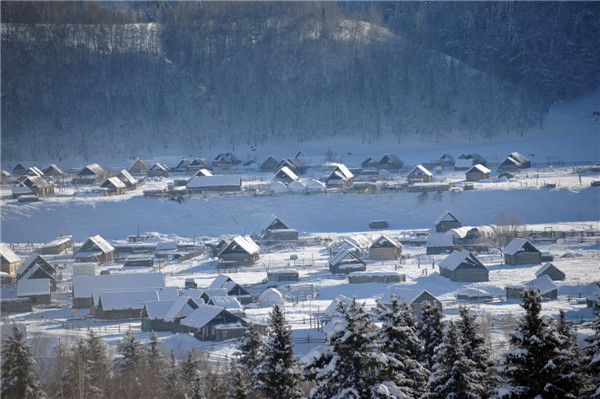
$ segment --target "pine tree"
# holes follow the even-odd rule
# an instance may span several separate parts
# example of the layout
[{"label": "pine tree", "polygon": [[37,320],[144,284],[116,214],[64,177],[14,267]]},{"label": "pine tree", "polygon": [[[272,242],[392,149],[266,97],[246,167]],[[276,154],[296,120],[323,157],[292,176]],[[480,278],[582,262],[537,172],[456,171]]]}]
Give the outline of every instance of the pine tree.
[{"label": "pine tree", "polygon": [[113,386],[117,391],[117,396],[125,396],[130,397],[139,396],[143,388],[138,374],[142,368],[144,357],[144,352],[141,344],[129,329],[117,344],[117,356],[114,362],[115,375],[118,383]]},{"label": "pine tree", "polygon": [[429,369],[434,365],[433,357],[435,353],[435,349],[442,341],[444,325],[443,320],[444,315],[439,307],[428,301],[425,306],[419,319],[417,334],[423,344],[423,348],[422,350],[425,361]]},{"label": "pine tree", "polygon": [[256,380],[256,371],[263,356],[263,339],[254,325],[250,323],[240,340],[236,353],[237,357],[232,362],[231,369],[229,374],[231,382],[231,388],[228,394],[228,398],[233,399],[237,399],[252,398],[256,396],[253,390],[253,385]]},{"label": "pine tree", "polygon": [[106,346],[99,335],[94,332],[94,330],[90,329],[88,335],[85,346],[85,357],[86,363],[85,370],[89,382],[88,387],[88,394],[90,398],[102,398],[105,396],[104,389],[107,385],[109,377],[109,365]]},{"label": "pine tree", "polygon": [[312,389],[309,397],[313,399],[348,399],[369,398],[373,396],[373,390],[377,388],[377,373],[375,367],[374,338],[371,332],[373,328],[370,314],[366,312],[363,305],[359,305],[355,297],[352,302],[339,301],[336,308],[339,319],[334,331],[327,336],[327,346],[309,361],[306,367],[306,378],[315,380],[316,386]]},{"label": "pine tree", "polygon": [[466,306],[462,305],[459,308],[460,319],[455,323],[458,329],[464,346],[464,353],[467,359],[472,360],[475,364],[475,368],[481,375],[479,383],[483,386],[484,390],[480,394],[482,395],[490,389],[493,383],[497,382],[495,375],[495,370],[494,363],[490,357],[490,349],[486,347],[484,338],[479,333],[479,324],[477,321],[477,316],[471,312]]},{"label": "pine tree", "polygon": [[290,325],[286,322],[284,312],[279,305],[275,305],[272,310],[271,315],[268,338],[264,346],[264,355],[258,367],[256,376],[258,381],[259,389],[265,397],[270,398],[293,399],[300,398],[301,394],[297,387],[299,380],[299,371],[295,360],[293,356],[293,345],[291,341],[292,335]]},{"label": "pine tree", "polygon": [[577,340],[572,327],[572,323],[567,320],[564,312],[561,308],[559,312],[559,319],[555,329],[558,334],[558,353],[553,363],[556,368],[556,378],[553,384],[559,387],[557,394],[575,398],[579,396],[579,391],[584,387],[584,380],[582,374],[582,363],[581,352]]},{"label": "pine tree", "polygon": [[56,397],[61,399],[78,398],[85,398],[89,379],[86,368],[87,361],[86,357],[85,344],[83,340],[79,340],[76,347],[73,349],[73,353],[71,357],[71,361],[62,374],[58,383]]},{"label": "pine tree", "polygon": [[600,310],[598,310],[592,323],[593,334],[586,338],[587,345],[584,349],[585,356],[584,361],[584,369],[587,379],[585,389],[586,398],[595,399],[600,399]]},{"label": "pine tree", "polygon": [[422,396],[423,399],[439,399],[454,398],[475,399],[482,398],[485,392],[484,386],[480,384],[482,373],[476,370],[476,363],[465,356],[465,347],[454,322],[447,322],[444,337],[442,343],[436,348],[436,352],[433,358],[432,372],[427,383],[427,390],[430,391]]},{"label": "pine tree", "polygon": [[147,348],[147,352],[146,356],[150,370],[153,375],[157,375],[163,368],[164,364],[164,358],[162,354],[161,348],[160,341],[154,331],[152,331],[151,334],[149,345]]},{"label": "pine tree", "polygon": [[14,399],[45,398],[46,394],[42,389],[35,371],[36,363],[30,346],[25,343],[24,339],[24,335],[14,323],[12,329],[12,335],[8,337],[2,346],[2,360],[1,367],[2,371],[1,390],[1,397],[4,399]]},{"label": "pine tree", "polygon": [[379,381],[392,381],[399,392],[406,398],[417,398],[423,393],[423,389],[430,373],[423,365],[420,360],[422,356],[421,348],[422,344],[416,334],[416,323],[411,308],[405,301],[400,303],[394,294],[388,307],[378,302],[377,309],[382,326],[377,332],[376,336],[377,344],[377,350],[386,357],[386,364],[380,370]]},{"label": "pine tree", "polygon": [[227,391],[227,399],[246,399],[250,397],[251,392],[248,381],[243,372],[243,368],[239,361],[239,359],[235,359],[232,363],[229,373],[230,384],[231,388]]},{"label": "pine tree", "polygon": [[195,358],[191,349],[189,349],[187,353],[186,358],[181,367],[181,377],[183,382],[189,385],[192,384],[195,377],[197,373],[199,366],[199,361]]},{"label": "pine tree", "polygon": [[517,332],[511,335],[510,340],[511,348],[504,354],[500,367],[500,372],[506,379],[506,386],[497,387],[493,392],[495,398],[517,398],[521,399],[546,398],[574,398],[579,387],[566,385],[561,377],[562,365],[566,362],[560,349],[564,344],[557,330],[555,321],[551,318],[541,316],[542,301],[541,296],[535,288],[531,287],[524,291],[522,306],[525,312],[519,323]]},{"label": "pine tree", "polygon": [[176,398],[180,398],[184,397],[182,390],[182,384],[180,376],[180,371],[177,365],[173,349],[171,350],[170,355],[165,372],[162,379],[163,381],[163,393],[162,397]]},{"label": "pine tree", "polygon": [[205,396],[203,387],[202,383],[202,380],[199,371],[196,371],[192,379],[191,389],[191,393],[189,397],[189,399],[206,399],[206,394]]}]

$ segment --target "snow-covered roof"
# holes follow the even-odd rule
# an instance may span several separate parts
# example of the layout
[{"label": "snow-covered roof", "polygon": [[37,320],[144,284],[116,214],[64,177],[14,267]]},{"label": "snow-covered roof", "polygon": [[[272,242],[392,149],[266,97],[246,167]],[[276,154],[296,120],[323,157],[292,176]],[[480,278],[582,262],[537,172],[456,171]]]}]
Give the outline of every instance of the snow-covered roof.
[{"label": "snow-covered roof", "polygon": [[410,305],[423,295],[428,296],[435,298],[429,291],[421,289],[401,288],[392,285],[389,289],[388,293],[385,294],[382,300],[383,303],[390,303],[392,295],[396,295],[399,301],[405,301]]},{"label": "snow-covered roof", "polygon": [[213,281],[209,286],[209,288],[223,288],[226,282],[231,281],[231,279],[228,275],[219,274]]},{"label": "snow-covered roof", "polygon": [[132,185],[137,183],[137,181],[127,170],[123,169],[119,172],[118,178],[122,181],[122,182],[132,184]]},{"label": "snow-covered roof", "polygon": [[109,185],[111,185],[115,187],[116,188],[126,188],[126,185],[117,177],[109,177],[101,186],[101,187],[105,187]]},{"label": "snow-covered roof", "polygon": [[402,245],[395,239],[392,237],[386,234],[382,234],[379,238],[372,243],[371,246],[372,247],[383,244],[383,243],[387,242],[391,244],[393,246],[397,248],[401,248]]},{"label": "snow-covered roof", "polygon": [[232,245],[236,244],[249,254],[254,254],[260,252],[260,247],[253,241],[251,237],[247,236],[243,236],[237,235],[221,252],[221,253],[228,250]]},{"label": "snow-covered roof", "polygon": [[160,170],[165,171],[167,172],[171,170],[168,167],[162,163],[156,163],[150,167],[150,170]]},{"label": "snow-covered roof", "polygon": [[164,316],[164,320],[167,322],[172,322],[180,315],[188,316],[190,314],[201,305],[192,298],[188,296],[182,296],[175,300],[172,305]]},{"label": "snow-covered roof", "polygon": [[327,314],[331,315],[336,313],[337,304],[340,302],[344,302],[349,303],[353,300],[341,294],[339,294],[332,301],[324,311],[325,314]]},{"label": "snow-covered roof", "polygon": [[211,295],[210,300],[215,306],[219,306],[228,309],[242,309],[242,305],[241,304],[235,297],[229,296],[225,295],[227,296],[212,296]]},{"label": "snow-covered roof", "polygon": [[2,243],[0,246],[0,252],[1,256],[7,260],[10,263],[20,262],[21,260],[12,250],[7,244]]},{"label": "snow-covered roof", "polygon": [[17,275],[20,275],[27,271],[27,269],[33,264],[35,263],[39,256],[43,261],[43,259],[40,255],[36,253],[31,253],[26,259],[18,269],[17,271]]},{"label": "snow-covered roof", "polygon": [[261,307],[270,307],[276,304],[282,305],[285,303],[282,295],[276,288],[270,288],[266,290],[259,296],[258,301]]},{"label": "snow-covered roof", "polygon": [[532,286],[536,288],[543,294],[558,288],[558,287],[551,279],[548,275],[543,275],[539,277],[526,283],[525,282],[525,286]]},{"label": "snow-covered roof", "polygon": [[187,183],[187,187],[196,188],[208,187],[231,186],[241,186],[241,179],[240,175],[216,175],[212,176],[195,176]]},{"label": "snow-covered roof", "polygon": [[326,188],[325,184],[315,179],[310,179],[306,181],[306,186],[309,191],[315,191],[322,192],[326,190]]},{"label": "snow-covered roof", "polygon": [[509,156],[514,159],[521,164],[524,164],[528,162],[529,160],[521,154],[518,152],[512,152]]},{"label": "snow-covered roof", "polygon": [[361,234],[358,234],[347,237],[343,240],[353,245],[357,248],[362,249],[366,249],[370,247],[371,243],[370,239],[366,236]]},{"label": "snow-covered roof", "polygon": [[339,163],[337,164],[336,165],[334,171],[339,171],[345,179],[350,179],[354,177],[354,176],[350,171],[344,164]]},{"label": "snow-covered roof", "polygon": [[515,238],[504,248],[503,253],[509,255],[513,255],[517,253],[527,242],[528,244],[528,240],[521,238]]},{"label": "snow-covered roof", "polygon": [[146,311],[149,319],[164,319],[166,315],[176,301],[177,300],[154,300],[145,302]]},{"label": "snow-covered roof", "polygon": [[14,194],[27,194],[31,193],[31,190],[28,188],[30,187],[22,186],[15,186],[11,188],[11,193]]},{"label": "snow-covered roof", "polygon": [[480,164],[475,164],[464,173],[470,173],[476,171],[486,174],[491,172],[491,170]]},{"label": "snow-covered roof", "polygon": [[264,225],[263,224],[262,231],[264,231],[273,227],[276,227],[276,229],[289,229],[289,226],[278,217],[272,214]]},{"label": "snow-covered roof", "polygon": [[480,266],[484,267],[479,260],[474,257],[469,251],[462,249],[464,250],[458,251],[454,251],[439,263],[439,267],[452,271],[456,270],[457,267],[462,263],[466,261],[472,265]]},{"label": "snow-covered roof", "polygon": [[18,281],[17,288],[17,296],[19,297],[37,295],[50,295],[50,279],[23,279]]},{"label": "snow-covered roof", "polygon": [[295,181],[299,180],[299,178],[289,167],[285,166],[278,170],[274,176],[274,179],[285,177],[289,178],[290,180]]},{"label": "snow-covered roof", "polygon": [[343,260],[347,258],[353,258],[358,261],[364,263],[360,258],[347,249],[344,249],[335,256],[330,259],[328,261],[331,266],[335,266],[341,262]]},{"label": "snow-covered roof", "polygon": [[207,288],[203,290],[203,294],[204,292],[210,299],[214,296],[227,296],[227,291],[229,291],[225,288],[219,287],[221,288]]},{"label": "snow-covered roof", "polygon": [[113,310],[136,309],[142,309],[145,302],[159,299],[158,293],[154,290],[143,290],[139,291],[106,291],[101,293],[97,305],[99,307],[101,303],[103,311]]},{"label": "snow-covered roof", "polygon": [[201,304],[196,310],[186,317],[181,321],[181,325],[193,328],[199,329],[203,327],[211,321],[222,312],[226,309],[218,306],[211,305]]},{"label": "snow-covered roof", "polygon": [[443,221],[459,221],[457,217],[450,211],[449,210],[445,210],[435,221],[434,224],[436,225]]},{"label": "snow-covered roof", "polygon": [[414,167],[408,175],[408,176],[415,175],[422,175],[433,176],[433,174],[424,167],[422,165],[418,165]]},{"label": "snow-covered roof", "polygon": [[194,177],[201,176],[213,176],[213,173],[209,170],[205,168],[200,168],[194,175]]},{"label": "snow-covered roof", "polygon": [[78,176],[84,176],[90,174],[90,173],[97,176],[104,173],[104,169],[99,165],[96,163],[92,164],[90,164],[86,166],[79,172]]},{"label": "snow-covered roof", "polygon": [[433,232],[429,232],[427,236],[427,247],[452,247],[454,244],[454,235],[451,230],[443,233]]},{"label": "snow-covered roof", "polygon": [[35,264],[26,271],[20,278],[21,279],[26,280],[24,279],[28,279],[35,273],[39,270],[41,270],[43,275],[48,277],[47,278],[53,281],[54,277],[50,274],[38,264]]},{"label": "snow-covered roof", "polygon": [[93,304],[98,304],[99,299],[101,295],[106,292],[113,292],[136,291],[156,291],[159,300],[168,300],[175,299],[179,298],[178,287],[134,287],[125,289],[119,288],[109,288],[93,289],[92,294]]},{"label": "snow-covered roof", "polygon": [[[91,241],[95,246],[96,247],[102,251],[102,252],[107,253],[114,251],[114,247],[111,245],[103,238],[99,235],[98,235],[91,237],[84,243],[80,249],[80,250],[84,248],[88,242],[89,241]],[[77,254],[80,254],[80,251],[78,251]]]},{"label": "snow-covered roof", "polygon": [[454,163],[455,168],[468,168],[472,166],[474,162],[474,160],[473,159],[469,159],[459,158]]},{"label": "snow-covered roof", "polygon": [[546,272],[550,267],[554,267],[556,269],[560,271],[556,266],[549,262],[545,264],[542,267],[536,271],[535,275],[538,277],[542,276],[544,272]]},{"label": "snow-covered roof", "polygon": [[146,288],[151,288],[166,287],[163,273],[125,273],[121,274],[116,274],[92,276],[73,276],[73,298],[91,298],[94,290],[103,289],[120,289],[129,290],[136,287],[141,289]]}]

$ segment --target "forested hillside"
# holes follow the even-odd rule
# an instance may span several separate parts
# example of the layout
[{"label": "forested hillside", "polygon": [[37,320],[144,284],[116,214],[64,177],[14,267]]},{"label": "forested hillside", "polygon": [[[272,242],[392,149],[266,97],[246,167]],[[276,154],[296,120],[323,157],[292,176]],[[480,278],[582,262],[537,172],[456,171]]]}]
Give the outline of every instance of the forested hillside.
[{"label": "forested hillside", "polygon": [[101,149],[115,157],[128,157],[144,152],[151,154],[178,147],[193,155],[224,143],[231,147],[260,144],[287,136],[299,143],[324,136],[355,137],[366,143],[392,134],[400,143],[402,136],[416,133],[430,140],[456,131],[486,138],[524,132],[541,124],[548,106],[561,99],[575,97],[598,85],[600,29],[593,16],[599,12],[599,3],[500,3],[397,2],[367,3],[267,2],[138,2],[113,4],[110,9],[93,2],[2,2],[2,163],[35,158],[88,160]]}]

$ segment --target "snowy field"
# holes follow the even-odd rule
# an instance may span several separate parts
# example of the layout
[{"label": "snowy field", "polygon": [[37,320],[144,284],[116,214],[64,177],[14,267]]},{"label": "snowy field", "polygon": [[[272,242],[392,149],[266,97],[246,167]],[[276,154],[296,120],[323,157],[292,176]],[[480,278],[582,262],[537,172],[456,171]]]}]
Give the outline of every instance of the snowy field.
[{"label": "snowy field", "polygon": [[[143,190],[166,186],[173,178],[149,180],[143,187],[119,196],[103,196],[92,190],[69,186],[40,202],[24,204],[10,198],[10,186],[0,189],[2,242],[14,244],[15,252],[23,259],[43,243],[69,233],[78,244],[97,233],[113,243],[124,243],[127,236],[139,232],[151,235],[154,242],[201,241],[214,242],[225,236],[258,233],[271,215],[275,215],[300,232],[301,244],[261,250],[261,257],[255,266],[228,274],[235,281],[257,292],[264,290],[267,270],[294,268],[299,271],[301,281],[281,288],[286,300],[286,316],[293,328],[297,355],[302,355],[321,341],[324,335],[316,319],[338,295],[354,296],[372,306],[396,288],[425,289],[441,300],[446,316],[453,317],[458,313],[457,293],[467,289],[486,291],[494,297],[493,301],[466,304],[481,317],[486,334],[497,354],[506,348],[507,333],[512,332],[521,310],[517,302],[505,300],[504,287],[531,281],[540,265],[506,266],[499,250],[479,254],[479,258],[489,270],[489,283],[458,283],[441,276],[437,265],[448,255],[427,255],[425,245],[403,245],[403,261],[367,261],[367,271],[396,271],[406,275],[406,282],[394,284],[375,283],[349,284],[348,277],[330,274],[327,267],[329,256],[326,244],[359,234],[374,240],[383,232],[401,240],[433,228],[434,220],[445,210],[450,210],[467,226],[493,225],[501,213],[520,216],[529,231],[574,232],[553,242],[534,243],[540,250],[554,255],[554,264],[567,274],[565,280],[558,282],[558,299],[544,302],[543,313],[556,316],[562,308],[583,335],[586,324],[593,316],[583,299],[592,292],[594,281],[600,281],[600,244],[596,233],[600,232],[600,187],[592,187],[591,182],[600,180],[600,173],[580,171],[599,161],[599,122],[591,119],[589,99],[564,105],[549,115],[543,133],[491,143],[448,141],[442,144],[412,142],[390,145],[383,143],[362,146],[357,143],[305,143],[301,146],[263,148],[241,155],[245,160],[253,156],[260,164],[268,155],[291,156],[301,148],[308,165],[323,164],[327,148],[333,149],[337,160],[353,168],[370,156],[377,158],[388,152],[396,153],[408,164],[426,163],[450,152],[456,159],[461,153],[477,153],[500,160],[514,150],[531,157],[536,166],[518,173],[513,180],[499,179],[494,167],[491,180],[474,183],[473,190],[464,190],[465,173],[448,168],[433,176],[436,182],[450,183],[455,187],[450,191],[416,193],[400,191],[367,194],[333,191],[327,193],[271,195],[268,190],[271,174],[262,174],[253,169],[242,170],[244,194],[236,196],[193,196],[179,203],[165,199],[144,198]],[[85,335],[88,328],[94,328],[111,343],[115,343],[129,327],[143,339],[148,339],[150,334],[140,332],[140,321],[108,322],[86,317],[87,308],[75,313],[71,308],[72,254],[50,256],[50,262],[61,266],[62,279],[50,305],[35,308],[33,313],[3,315],[3,321],[24,322],[39,359],[49,355],[59,340],[72,340]],[[168,286],[184,287],[185,278],[194,278],[200,288],[207,287],[217,275],[214,259],[205,254],[181,263],[167,263],[162,269]],[[225,359],[234,351],[235,341],[219,343],[202,342],[183,334],[158,333],[166,348],[182,355],[189,347],[199,347],[216,361]],[[245,309],[246,317],[258,323],[265,323],[270,308],[251,306]],[[382,176],[381,185],[406,183],[405,172]],[[105,166],[127,167],[127,160],[93,159]],[[369,230],[369,222],[385,219],[390,225],[389,230]],[[547,155],[558,155],[565,164],[551,167],[546,164]],[[2,287],[2,298],[16,297],[16,287]],[[328,171],[314,167],[303,178],[323,176]],[[113,273],[122,273],[122,264],[102,265]],[[182,157],[171,156],[169,166]],[[145,274],[145,267],[134,271]]]}]

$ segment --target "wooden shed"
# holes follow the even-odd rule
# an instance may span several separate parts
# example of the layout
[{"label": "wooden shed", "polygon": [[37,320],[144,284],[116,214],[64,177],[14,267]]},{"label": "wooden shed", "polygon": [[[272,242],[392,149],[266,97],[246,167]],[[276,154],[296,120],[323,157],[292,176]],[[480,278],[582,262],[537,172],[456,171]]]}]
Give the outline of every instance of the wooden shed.
[{"label": "wooden shed", "polygon": [[503,171],[501,172],[510,171],[515,171],[523,168],[519,161],[510,156],[509,156],[503,160],[498,166],[498,171]]},{"label": "wooden shed", "polygon": [[197,338],[204,341],[221,341],[232,338],[241,337],[246,329],[247,323],[240,317],[219,306],[209,305],[204,304],[200,306],[189,315],[181,320],[178,326],[178,332],[192,333]]},{"label": "wooden shed", "polygon": [[516,300],[520,301],[523,297],[523,293],[527,287],[533,287],[541,294],[542,298],[547,299],[557,299],[557,295],[558,287],[552,281],[548,275],[543,275],[529,282],[519,285],[507,286],[505,288],[507,300]]},{"label": "wooden shed", "polygon": [[288,184],[294,181],[298,181],[299,180],[298,176],[287,167],[284,166],[276,172],[272,179],[272,181],[279,181],[285,184]]},{"label": "wooden shed", "polygon": [[554,264],[550,263],[546,263],[539,269],[538,269],[535,274],[537,278],[543,275],[547,275],[554,281],[560,281],[565,279],[565,273],[558,269]]},{"label": "wooden shed", "polygon": [[46,196],[53,195],[55,190],[54,184],[50,183],[40,176],[28,176],[21,181],[20,185],[27,187],[34,195],[39,196]]},{"label": "wooden shed", "polygon": [[148,167],[141,159],[137,158],[133,165],[129,168],[129,172],[133,174],[145,174],[147,173],[149,169]]},{"label": "wooden shed", "polygon": [[110,177],[99,187],[106,189],[105,195],[120,195],[125,194],[126,186],[119,178],[115,177]]},{"label": "wooden shed", "polygon": [[7,273],[11,276],[16,276],[18,268],[21,266],[22,262],[20,258],[13,252],[9,245],[4,243],[0,243],[0,251],[1,267],[1,271]]},{"label": "wooden shed", "polygon": [[352,185],[354,181],[354,176],[346,166],[342,164],[336,164],[332,172],[327,177],[325,182],[328,187],[348,187]]},{"label": "wooden shed", "polygon": [[86,184],[96,184],[101,182],[106,179],[108,174],[101,166],[96,163],[85,166],[73,180],[73,184],[85,185]]},{"label": "wooden shed", "polygon": [[78,250],[75,255],[76,262],[109,262],[114,260],[114,247],[97,234],[96,236],[90,237]]},{"label": "wooden shed", "polygon": [[541,252],[528,241],[528,240],[520,238],[515,238],[503,249],[504,259],[505,263],[510,265],[539,264],[541,263]]},{"label": "wooden shed", "polygon": [[362,271],[366,271],[366,264],[359,256],[347,249],[344,249],[328,261],[329,265],[329,269],[331,273],[336,274],[348,274],[352,272]]},{"label": "wooden shed", "polygon": [[0,299],[0,312],[3,316],[7,313],[11,313],[32,312],[32,303],[31,299],[27,297],[21,298],[8,298]]},{"label": "wooden shed", "polygon": [[170,171],[168,167],[162,163],[156,163],[150,167],[147,173],[149,177],[168,177]]},{"label": "wooden shed", "polygon": [[406,177],[409,183],[429,183],[433,182],[433,175],[431,172],[421,165],[417,165],[416,167],[412,169],[410,173]]},{"label": "wooden shed", "polygon": [[200,176],[213,176],[213,174],[209,169],[205,168],[200,168],[202,169],[198,169],[193,175],[193,177]]},{"label": "wooden shed", "polygon": [[154,256],[149,254],[131,254],[125,259],[123,267],[154,267]]},{"label": "wooden shed", "polygon": [[217,256],[232,266],[251,266],[259,259],[260,247],[248,236],[237,236],[224,248],[221,251]]},{"label": "wooden shed", "polygon": [[375,242],[373,242],[369,248],[369,255],[370,259],[377,260],[397,260],[401,256],[402,250],[402,245],[398,241],[393,238],[389,236],[384,234],[378,238]]},{"label": "wooden shed", "polygon": [[451,254],[439,263],[440,274],[443,276],[448,278],[453,281],[462,282],[478,282],[489,281],[489,271],[475,256],[475,255],[466,250],[452,252]]},{"label": "wooden shed", "polygon": [[138,182],[127,170],[123,169],[115,176],[119,179],[119,180],[125,184],[127,190],[135,190],[137,187]]},{"label": "wooden shed", "polygon": [[278,170],[278,167],[281,161],[277,161],[273,156],[270,156],[260,165],[259,170],[261,172],[274,172]]},{"label": "wooden shed", "polygon": [[42,254],[59,254],[72,247],[73,243],[72,236],[61,237],[56,239],[41,247]]},{"label": "wooden shed", "polygon": [[466,170],[472,167],[473,165],[478,164],[485,166],[487,165],[487,161],[479,154],[475,153],[469,154],[462,154],[458,157],[454,163],[454,170]]},{"label": "wooden shed", "polygon": [[479,181],[485,179],[489,179],[490,177],[491,170],[480,164],[474,165],[465,172],[466,180],[469,181]]},{"label": "wooden shed", "polygon": [[371,157],[369,157],[361,163],[361,168],[364,169],[372,169],[377,168],[378,162]]},{"label": "wooden shed", "polygon": [[377,169],[383,169],[391,171],[398,171],[402,169],[404,162],[395,154],[387,153],[389,154],[385,154],[377,164]]},{"label": "wooden shed", "polygon": [[434,221],[435,227],[436,232],[445,232],[453,229],[462,227],[462,222],[451,212],[446,210]]}]

